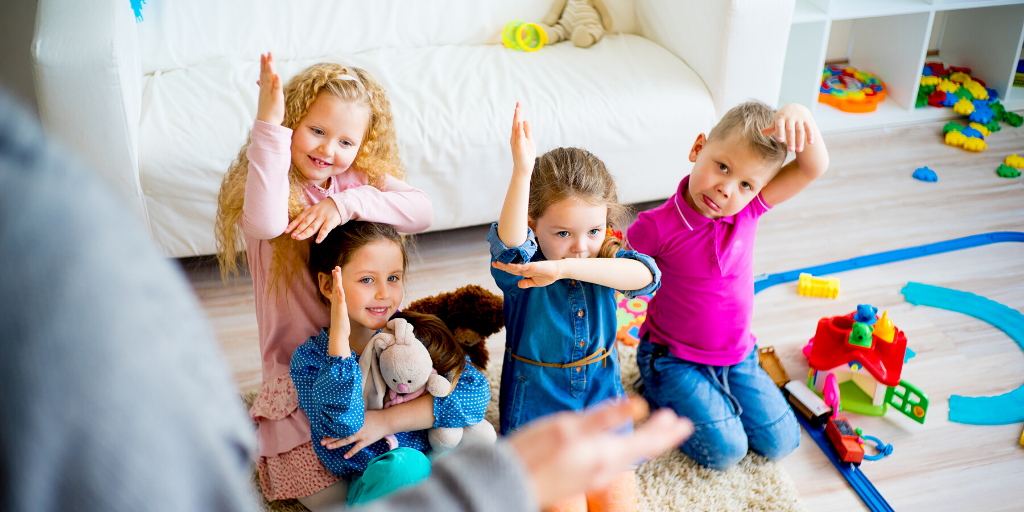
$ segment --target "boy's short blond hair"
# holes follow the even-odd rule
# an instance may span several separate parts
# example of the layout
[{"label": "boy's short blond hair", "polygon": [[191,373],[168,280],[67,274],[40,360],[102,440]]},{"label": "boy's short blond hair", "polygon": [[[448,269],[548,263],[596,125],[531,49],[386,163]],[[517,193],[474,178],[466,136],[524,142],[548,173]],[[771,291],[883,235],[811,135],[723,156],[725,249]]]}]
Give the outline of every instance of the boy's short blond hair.
[{"label": "boy's short blond hair", "polygon": [[776,110],[759,101],[749,101],[736,106],[729,110],[711,131],[707,138],[708,141],[723,140],[734,134],[765,161],[772,164],[781,164],[787,156],[787,147],[774,136],[762,135],[761,130],[771,126]]}]

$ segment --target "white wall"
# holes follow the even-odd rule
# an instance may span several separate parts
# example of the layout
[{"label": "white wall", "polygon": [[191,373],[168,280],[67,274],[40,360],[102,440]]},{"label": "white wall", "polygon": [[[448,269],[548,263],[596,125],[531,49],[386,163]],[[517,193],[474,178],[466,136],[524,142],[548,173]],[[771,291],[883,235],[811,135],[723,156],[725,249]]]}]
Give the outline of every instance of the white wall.
[{"label": "white wall", "polygon": [[30,47],[33,37],[37,4],[37,0],[1,0],[0,5],[0,64],[0,87],[12,94],[34,113],[38,114],[31,60]]},{"label": "white wall", "polygon": [[[826,52],[825,62],[844,62],[848,60],[851,37],[856,35],[852,33],[854,20],[839,20],[833,22],[829,36],[829,40]],[[939,42],[943,25],[945,12],[936,12],[928,48],[929,51],[937,51],[939,48]]]}]

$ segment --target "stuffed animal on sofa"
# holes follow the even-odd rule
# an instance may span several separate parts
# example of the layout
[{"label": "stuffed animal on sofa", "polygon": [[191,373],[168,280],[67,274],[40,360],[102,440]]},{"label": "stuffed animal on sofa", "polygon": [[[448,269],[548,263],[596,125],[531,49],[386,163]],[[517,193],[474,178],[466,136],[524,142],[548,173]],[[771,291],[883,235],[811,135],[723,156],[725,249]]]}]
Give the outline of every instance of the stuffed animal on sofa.
[{"label": "stuffed animal on sofa", "polygon": [[[437,374],[427,348],[414,335],[414,327],[405,318],[396,318],[389,321],[386,329],[374,334],[359,361],[363,377],[363,396],[367,410],[379,410],[415,399],[425,392],[435,397],[446,397],[455,386],[447,378]],[[441,453],[456,447],[464,438],[493,443],[497,439],[493,427],[484,420],[477,424],[463,428],[433,428],[427,430],[428,440],[435,453]],[[393,434],[385,437],[391,449],[398,447],[397,439]]]},{"label": "stuffed animal on sofa", "polygon": [[542,21],[547,32],[548,43],[552,44],[570,38],[577,47],[585,48],[589,47],[601,39],[606,31],[612,31],[612,19],[609,11],[603,0],[556,0],[551,9]]},{"label": "stuffed animal on sofa", "polygon": [[436,315],[441,319],[462,346],[474,364],[482,370],[486,368],[488,361],[488,355],[484,341],[488,337],[496,333],[504,326],[502,314],[503,298],[488,291],[478,285],[468,285],[451,292],[443,293],[412,302],[405,310]]}]

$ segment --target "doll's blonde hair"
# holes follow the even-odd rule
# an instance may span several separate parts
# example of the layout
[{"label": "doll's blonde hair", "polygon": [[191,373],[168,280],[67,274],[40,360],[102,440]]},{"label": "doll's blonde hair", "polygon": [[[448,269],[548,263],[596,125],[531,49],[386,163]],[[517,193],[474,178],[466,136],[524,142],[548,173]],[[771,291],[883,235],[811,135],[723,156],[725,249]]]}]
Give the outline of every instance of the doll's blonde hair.
[{"label": "doll's blonde hair", "polygon": [[[331,94],[343,101],[367,108],[369,119],[364,136],[351,168],[364,173],[370,184],[380,189],[387,175],[400,179],[404,178],[390,105],[385,91],[372,75],[360,68],[331,63],[320,63],[309,67],[290,80],[284,87],[285,113],[282,125],[293,130],[298,126],[320,94]],[[236,159],[225,174],[218,197],[218,206],[215,229],[219,263],[223,280],[238,273],[239,265],[244,265],[246,256],[242,249],[244,242],[240,226],[248,168],[247,152],[252,139],[248,136]],[[309,241],[294,241],[288,233],[269,241],[273,249],[267,289],[268,293],[278,284],[286,291],[293,279],[300,275],[305,267],[309,251]],[[304,189],[308,181],[292,162],[289,172],[289,189],[288,216],[291,221],[311,205],[307,204]]]},{"label": "doll's blonde hair", "polygon": [[[618,202],[614,179],[607,170],[603,162],[587,150],[579,148],[556,148],[537,158],[531,179],[528,209],[528,216],[534,220],[539,219],[550,206],[564,199],[572,199],[596,205],[607,207],[607,225],[610,229],[623,224],[629,214],[628,208]],[[613,236],[607,235],[598,253],[598,257],[613,257],[623,245],[623,241]]]}]

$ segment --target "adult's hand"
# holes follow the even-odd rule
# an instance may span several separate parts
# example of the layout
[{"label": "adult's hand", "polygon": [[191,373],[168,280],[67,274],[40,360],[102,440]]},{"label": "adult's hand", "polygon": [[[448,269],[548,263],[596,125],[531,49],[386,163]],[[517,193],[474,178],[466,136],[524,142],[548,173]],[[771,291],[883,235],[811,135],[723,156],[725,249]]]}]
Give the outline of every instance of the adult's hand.
[{"label": "adult's hand", "polygon": [[688,419],[678,417],[669,409],[658,410],[630,435],[617,434],[610,430],[632,419],[629,401],[622,401],[585,414],[567,412],[554,415],[527,426],[508,437],[508,441],[524,463],[541,507],[546,508],[568,497],[605,486],[618,474],[645,457],[653,457],[669,449],[677,447],[693,433],[693,425]]}]

